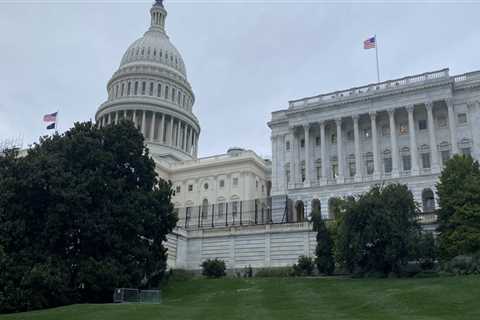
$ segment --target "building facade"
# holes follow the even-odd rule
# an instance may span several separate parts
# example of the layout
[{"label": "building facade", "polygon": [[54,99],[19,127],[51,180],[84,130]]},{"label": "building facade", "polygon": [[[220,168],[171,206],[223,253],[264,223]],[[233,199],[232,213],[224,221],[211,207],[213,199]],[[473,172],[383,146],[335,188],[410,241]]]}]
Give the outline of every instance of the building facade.
[{"label": "building facade", "polygon": [[[436,209],[435,186],[444,163],[454,154],[470,154],[476,159],[480,159],[480,71],[450,77],[448,69],[431,72],[291,101],[287,109],[273,112],[269,125],[272,131],[272,194],[276,197],[287,197],[293,201],[290,221],[302,221],[310,215],[312,199],[320,200],[323,217],[331,217],[329,205],[332,198],[353,195],[367,191],[373,184],[392,183],[406,183],[425,213]],[[272,214],[279,218],[282,207]]]},{"label": "building facade", "polygon": [[275,267],[295,264],[300,255],[314,256],[316,241],[309,219],[313,205],[319,204],[324,217],[333,218],[330,206],[332,199],[366,192],[373,184],[397,182],[407,184],[423,211],[422,222],[431,227],[436,219],[434,212],[438,205],[435,196],[435,185],[443,165],[454,153],[471,154],[475,159],[480,159],[480,71],[451,77],[446,69],[290,101],[287,109],[273,112],[271,121],[272,161],[263,159],[250,150],[231,148],[225,154],[204,158],[197,158],[200,124],[193,112],[195,98],[187,77],[185,65],[179,52],[170,41],[165,30],[166,11],[162,0],[156,0],[150,11],[150,27],[143,37],[134,42],[125,53],[119,68],[107,84],[108,100],[98,108],[96,122],[102,126],[115,124],[124,119],[133,121],[142,133],[154,159],[159,177],[172,182],[174,194],[172,199],[179,218],[177,227],[168,237],[168,263],[171,268],[200,269],[201,262],[210,258],[224,259],[228,269]]}]

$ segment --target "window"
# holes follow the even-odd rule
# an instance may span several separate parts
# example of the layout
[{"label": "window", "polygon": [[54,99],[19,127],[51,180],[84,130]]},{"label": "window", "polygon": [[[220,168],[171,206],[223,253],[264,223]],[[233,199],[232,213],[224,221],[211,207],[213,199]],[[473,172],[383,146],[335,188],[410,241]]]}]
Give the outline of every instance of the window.
[{"label": "window", "polygon": [[318,146],[320,145],[320,137],[317,136],[315,139],[315,143],[317,147]]},{"label": "window", "polygon": [[167,99],[168,99],[169,95],[169,87],[167,86],[165,86],[165,91],[164,98]]},{"label": "window", "polygon": [[404,123],[402,124],[400,124],[399,129],[400,135],[404,135],[408,134],[408,125]]},{"label": "window", "polygon": [[125,83],[122,83],[121,88],[121,94],[119,95],[124,96]]},{"label": "window", "polygon": [[175,88],[172,88],[171,93],[172,91],[171,100],[174,101],[175,99]]},{"label": "window", "polygon": [[188,186],[188,191],[191,192],[193,191],[193,185],[191,184],[189,185]]},{"label": "window", "polygon": [[471,149],[468,147],[463,148],[461,150],[462,154],[467,156],[471,156]]},{"label": "window", "polygon": [[390,129],[388,125],[383,125],[381,131],[382,129],[382,134],[383,136],[387,136],[390,135]]},{"label": "window", "polygon": [[134,87],[134,95],[137,95],[138,93],[138,81],[136,81]]},{"label": "window", "polygon": [[353,130],[349,130],[348,132],[347,130],[347,140],[352,141],[354,140],[354,132]]},{"label": "window", "polygon": [[354,177],[356,173],[356,166],[355,162],[349,162],[349,173],[350,177]]},{"label": "window", "polygon": [[427,120],[419,120],[418,122],[419,130],[426,130],[428,128],[427,125]]},{"label": "window", "polygon": [[140,94],[145,95],[146,93],[146,82],[142,82],[142,93]]},{"label": "window", "polygon": [[290,170],[288,169],[286,169],[285,175],[286,173],[286,178],[287,184],[290,183]]},{"label": "window", "polygon": [[430,153],[422,153],[421,158],[422,156],[422,167],[425,169],[429,169],[431,167],[430,164]]},{"label": "window", "polygon": [[384,172],[387,173],[391,173],[392,171],[392,158],[385,158],[384,161]]},{"label": "window", "polygon": [[438,127],[446,127],[447,125],[447,120],[446,116],[439,116],[437,120],[438,122]]},{"label": "window", "polygon": [[257,190],[259,185],[258,180],[256,180],[255,184],[256,186],[256,188]]},{"label": "window", "polygon": [[223,188],[225,184],[225,181],[224,180],[220,180],[219,185],[220,188]]},{"label": "window", "polygon": [[235,176],[232,180],[233,187],[234,186],[238,186],[238,178],[236,177]]},{"label": "window", "polygon": [[338,175],[338,165],[336,164],[332,164],[332,168],[331,166],[332,172],[332,178],[335,179],[336,179],[336,178]]},{"label": "window", "polygon": [[304,148],[305,146],[305,141],[306,140],[302,139],[301,138],[300,143],[301,148]]},{"label": "window", "polygon": [[209,186],[208,183],[205,183],[204,186],[203,186],[205,190],[208,190]]},{"label": "window", "polygon": [[305,167],[303,166],[302,165],[301,172],[300,171],[301,175],[302,182],[304,182],[306,178],[305,173]]},{"label": "window", "polygon": [[232,213],[235,217],[237,215],[238,211],[238,201],[233,201],[232,204]]},{"label": "window", "polygon": [[161,95],[161,84],[158,84],[157,89],[157,97],[160,97]]},{"label": "window", "polygon": [[321,170],[321,166],[319,165],[317,165],[316,170],[316,177],[318,182],[321,178],[321,173],[322,175]]},{"label": "window", "polygon": [[466,124],[467,122],[467,114],[465,113],[459,113],[457,116],[458,119],[458,123],[461,124]]},{"label": "window", "polygon": [[286,141],[286,143],[285,147],[288,152],[290,149],[290,141]]},{"label": "window", "polygon": [[178,91],[177,98],[177,103],[180,104],[181,100],[181,93],[182,92]]},{"label": "window", "polygon": [[442,164],[445,166],[447,161],[450,159],[450,151],[448,150],[445,150],[441,151]]},{"label": "window", "polygon": [[366,165],[367,175],[372,175],[374,172],[374,163],[373,159],[367,159],[366,161]]},{"label": "window", "polygon": [[176,186],[176,193],[180,193],[181,189],[181,186]]},{"label": "window", "polygon": [[261,191],[263,194],[265,190],[265,186],[263,184],[261,187]]},{"label": "window", "polygon": [[209,204],[207,199],[205,199],[202,201],[202,205],[201,214],[202,218],[205,219],[208,217],[208,210]]},{"label": "window", "polygon": [[131,82],[128,82],[127,87],[127,95],[130,96],[131,92]]},{"label": "window", "polygon": [[402,158],[403,166],[403,170],[406,171],[410,171],[411,169],[411,156],[409,155],[403,155]]},{"label": "window", "polygon": [[225,203],[221,202],[222,203],[218,203],[218,207],[217,216],[221,217],[222,216],[224,215],[225,209]]},{"label": "window", "polygon": [[336,134],[332,134],[331,137],[331,142],[332,144],[336,144],[337,142],[337,136]]},{"label": "window", "polygon": [[367,137],[367,139],[371,137],[371,128],[367,128],[363,130],[363,134],[366,139]]},{"label": "window", "polygon": [[153,96],[154,84],[152,83],[154,82],[150,83],[150,87],[149,94],[151,96]]}]

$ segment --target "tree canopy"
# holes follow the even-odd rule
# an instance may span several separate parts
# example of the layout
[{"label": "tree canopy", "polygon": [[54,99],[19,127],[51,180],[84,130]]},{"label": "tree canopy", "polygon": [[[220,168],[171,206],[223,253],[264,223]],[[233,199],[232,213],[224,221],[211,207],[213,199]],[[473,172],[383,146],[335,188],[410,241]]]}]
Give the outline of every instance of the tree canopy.
[{"label": "tree canopy", "polygon": [[143,137],[131,122],[123,122],[117,125],[98,128],[90,122],[75,124],[73,128],[61,135],[57,134],[43,138],[21,158],[13,152],[7,152],[4,157],[0,157],[0,245],[4,255],[0,259],[0,311],[16,311],[55,306],[70,303],[111,301],[114,287],[158,287],[166,267],[166,250],[162,244],[177,222],[171,202],[171,184],[159,179],[155,171],[155,164],[144,145]]},{"label": "tree canopy", "polygon": [[440,208],[438,212],[439,220],[439,228],[440,234],[439,238],[440,254],[443,259],[450,259],[458,255],[467,254],[471,254],[480,251],[480,174],[479,163],[475,161],[469,156],[460,155],[456,155],[447,162],[446,166],[442,172],[437,187]]},{"label": "tree canopy", "polygon": [[413,254],[412,245],[419,235],[420,229],[417,223],[418,212],[412,194],[405,185],[397,184],[391,184],[384,187],[380,186],[373,186],[369,192],[361,195],[357,198],[348,198],[344,200],[342,217],[338,222],[335,247],[337,261],[350,272],[361,274],[377,273],[387,275],[392,272],[397,273],[401,272],[402,267],[407,264],[409,257]]}]

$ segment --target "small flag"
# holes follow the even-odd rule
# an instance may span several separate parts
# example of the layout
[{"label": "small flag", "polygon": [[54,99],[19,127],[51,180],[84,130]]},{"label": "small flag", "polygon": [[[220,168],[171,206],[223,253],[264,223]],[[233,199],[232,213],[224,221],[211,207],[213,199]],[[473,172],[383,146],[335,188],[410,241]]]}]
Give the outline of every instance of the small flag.
[{"label": "small flag", "polygon": [[52,113],[50,114],[44,115],[43,120],[45,122],[49,122],[56,121],[57,115],[58,112],[54,112],[56,113]]},{"label": "small flag", "polygon": [[48,130],[55,129],[56,125],[56,123],[54,122],[50,124],[45,128]]},{"label": "small flag", "polygon": [[368,39],[364,41],[364,49],[369,49],[376,48],[376,40],[375,35],[374,37],[368,38]]}]

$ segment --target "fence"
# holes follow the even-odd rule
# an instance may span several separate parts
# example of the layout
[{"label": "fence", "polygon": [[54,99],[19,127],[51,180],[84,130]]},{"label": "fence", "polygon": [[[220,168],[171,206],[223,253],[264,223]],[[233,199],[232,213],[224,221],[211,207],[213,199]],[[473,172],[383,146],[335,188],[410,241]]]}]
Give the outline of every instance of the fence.
[{"label": "fence", "polygon": [[128,288],[116,288],[114,292],[113,299],[113,303],[142,303],[157,304],[161,303],[161,294],[159,290],[143,290]]}]

